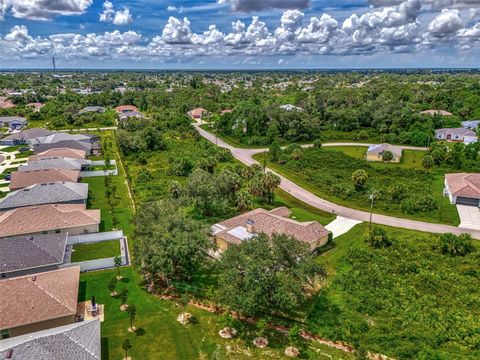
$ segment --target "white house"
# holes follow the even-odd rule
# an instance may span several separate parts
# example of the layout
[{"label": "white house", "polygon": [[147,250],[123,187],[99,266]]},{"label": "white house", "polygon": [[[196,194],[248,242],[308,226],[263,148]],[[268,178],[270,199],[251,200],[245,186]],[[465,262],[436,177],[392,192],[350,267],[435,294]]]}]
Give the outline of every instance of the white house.
[{"label": "white house", "polygon": [[440,129],[435,130],[435,136],[437,140],[445,140],[450,141],[463,142],[467,144],[477,142],[478,138],[475,132],[469,129],[463,128],[446,128]]}]

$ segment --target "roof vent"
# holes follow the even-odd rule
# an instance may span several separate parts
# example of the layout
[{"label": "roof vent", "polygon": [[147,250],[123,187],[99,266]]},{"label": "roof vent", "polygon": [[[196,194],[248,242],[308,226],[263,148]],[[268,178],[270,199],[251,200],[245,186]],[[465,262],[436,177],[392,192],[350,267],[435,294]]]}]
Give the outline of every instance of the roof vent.
[{"label": "roof vent", "polygon": [[246,222],[246,229],[248,233],[253,234],[255,233],[255,221],[248,219]]},{"label": "roof vent", "polygon": [[11,359],[13,355],[13,349],[8,349],[5,356],[6,359]]},{"label": "roof vent", "polygon": [[36,281],[37,277],[36,276],[32,276],[31,279],[32,282]]}]

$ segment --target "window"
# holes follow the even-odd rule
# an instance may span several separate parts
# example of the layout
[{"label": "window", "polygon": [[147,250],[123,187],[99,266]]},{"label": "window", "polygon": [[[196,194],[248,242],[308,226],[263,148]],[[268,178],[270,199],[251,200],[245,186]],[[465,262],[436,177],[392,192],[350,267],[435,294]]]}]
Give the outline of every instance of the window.
[{"label": "window", "polygon": [[56,229],[55,232],[55,233],[59,234],[57,233],[61,233],[61,230],[60,229]]},{"label": "window", "polygon": [[48,231],[42,231],[42,234],[48,234]]},{"label": "window", "polygon": [[0,339],[6,339],[10,337],[9,335],[9,331],[8,329],[4,329],[0,331]]}]

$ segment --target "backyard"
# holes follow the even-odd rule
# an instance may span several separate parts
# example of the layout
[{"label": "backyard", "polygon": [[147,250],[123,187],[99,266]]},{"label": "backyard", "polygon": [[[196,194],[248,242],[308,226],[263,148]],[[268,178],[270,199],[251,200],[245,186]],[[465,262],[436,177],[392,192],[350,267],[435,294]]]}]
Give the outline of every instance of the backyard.
[{"label": "backyard", "polygon": [[[130,353],[133,359],[222,359],[226,358],[245,359],[277,359],[284,358],[283,352],[288,344],[287,338],[272,330],[266,333],[270,343],[265,349],[257,349],[251,342],[257,335],[255,327],[246,325],[239,327],[239,334],[235,339],[225,340],[218,335],[218,331],[223,328],[222,317],[188,305],[186,310],[194,316],[195,321],[184,327],[175,320],[184,309],[173,301],[166,301],[147,293],[142,285],[141,278],[132,267],[120,269],[124,278],[117,286],[117,291],[123,288],[128,289],[128,304],[134,304],[137,309],[137,316],[134,324],[137,328],[137,333],[130,333],[126,330],[130,326],[127,314],[119,310],[121,303],[119,299],[111,297],[107,286],[111,278],[116,276],[116,270],[111,270],[83,273],[80,280],[79,301],[85,301],[94,296],[97,302],[105,305],[105,320],[102,324],[102,360],[121,358],[123,353],[121,345],[126,338],[131,339],[132,347]],[[311,341],[305,346],[304,359],[354,359],[353,355]]]},{"label": "backyard", "polygon": [[[284,164],[270,161],[269,157],[264,154],[258,154],[253,157],[262,163],[266,156],[268,166],[318,196],[341,205],[363,210],[369,211],[370,207],[369,194],[375,192],[374,212],[430,222],[438,222],[457,226],[460,222],[456,208],[443,195],[444,169],[434,170],[428,172],[420,169],[417,160],[420,156],[414,152],[407,152],[401,164],[370,163],[363,159],[364,148],[359,147],[335,148],[326,147],[321,149],[311,148],[302,150],[301,159],[286,158]],[[367,174],[368,178],[362,188],[356,188],[352,182],[352,174],[359,169],[364,170]]]},{"label": "backyard", "polygon": [[71,257],[71,262],[78,262],[118,256],[120,255],[120,245],[118,240],[110,240],[106,241],[91,243],[77,244],[73,245],[73,251]]}]

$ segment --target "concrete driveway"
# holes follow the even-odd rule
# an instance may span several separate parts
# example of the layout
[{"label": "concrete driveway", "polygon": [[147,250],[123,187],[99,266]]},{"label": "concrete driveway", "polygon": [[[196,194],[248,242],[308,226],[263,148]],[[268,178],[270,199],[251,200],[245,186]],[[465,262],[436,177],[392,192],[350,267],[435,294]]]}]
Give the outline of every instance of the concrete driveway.
[{"label": "concrete driveway", "polygon": [[461,222],[459,228],[476,229],[480,230],[480,208],[473,206],[461,205],[457,205],[458,212]]},{"label": "concrete driveway", "polygon": [[344,234],[350,230],[356,225],[361,223],[361,221],[345,218],[346,217],[337,216],[336,219],[327,225],[326,224],[326,229],[332,232],[334,238]]}]

